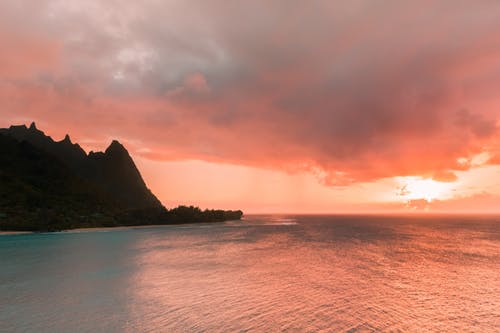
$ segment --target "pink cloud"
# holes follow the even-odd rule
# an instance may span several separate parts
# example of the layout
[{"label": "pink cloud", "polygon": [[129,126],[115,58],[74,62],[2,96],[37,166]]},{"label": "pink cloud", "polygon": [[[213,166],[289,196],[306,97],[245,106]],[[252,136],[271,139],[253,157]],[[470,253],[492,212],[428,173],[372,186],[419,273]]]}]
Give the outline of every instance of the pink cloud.
[{"label": "pink cloud", "polygon": [[61,136],[68,130],[75,139],[107,142],[110,136],[127,141],[136,153],[152,159],[197,159],[288,170],[306,170],[317,174],[326,185],[342,185],[394,176],[423,175],[442,181],[456,181],[455,171],[469,169],[471,165],[458,162],[486,151],[492,155],[500,153],[495,145],[499,138],[497,123],[500,101],[496,96],[500,83],[498,38],[500,34],[500,5],[447,1],[436,3],[408,2],[404,4],[376,5],[371,2],[343,4],[327,2],[258,4],[250,2],[146,3],[140,5],[130,2],[125,6],[96,1],[62,3],[47,1],[36,5],[26,2],[22,6],[0,5],[11,16],[7,27],[0,27],[3,52],[0,53],[0,113],[4,126],[19,118],[36,120],[52,134]]}]

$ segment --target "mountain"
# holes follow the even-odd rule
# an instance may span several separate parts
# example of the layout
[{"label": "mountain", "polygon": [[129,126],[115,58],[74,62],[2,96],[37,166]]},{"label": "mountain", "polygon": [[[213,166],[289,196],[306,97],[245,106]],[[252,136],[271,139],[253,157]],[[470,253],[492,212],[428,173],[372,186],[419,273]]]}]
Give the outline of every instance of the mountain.
[{"label": "mountain", "polygon": [[0,134],[13,138],[20,142],[26,142],[46,153],[52,155],[64,164],[74,175],[95,186],[103,193],[112,198],[119,207],[130,209],[159,208],[163,206],[147,187],[132,159],[125,148],[117,141],[113,141],[104,153],[100,152],[91,152],[87,155],[83,149],[77,144],[73,144],[68,135],[61,141],[57,142],[36,128],[35,122],[28,128],[24,125],[11,127],[7,129],[0,129]]},{"label": "mountain", "polygon": [[124,208],[135,209],[141,208],[162,207],[160,202],[147,187],[132,159],[125,148],[117,141],[113,141],[104,153],[100,152],[96,153],[91,152],[87,155],[83,149],[77,144],[73,144],[68,135],[61,141],[57,142],[36,128],[35,122],[28,129],[25,125],[13,126],[7,129],[0,129],[0,134],[13,138],[20,142],[26,142],[58,159],[73,173],[82,179],[99,187],[101,191],[112,198],[120,206]]},{"label": "mountain", "polygon": [[29,230],[48,231],[84,227],[200,222],[217,221],[241,218],[242,211],[202,210],[194,207],[179,207],[168,211],[147,187],[138,169],[124,146],[117,141],[113,141],[104,152],[92,152],[88,154],[77,144],[72,142],[68,135],[61,141],[55,141],[40,131],[33,122],[29,128],[23,125],[0,129],[0,230]]}]

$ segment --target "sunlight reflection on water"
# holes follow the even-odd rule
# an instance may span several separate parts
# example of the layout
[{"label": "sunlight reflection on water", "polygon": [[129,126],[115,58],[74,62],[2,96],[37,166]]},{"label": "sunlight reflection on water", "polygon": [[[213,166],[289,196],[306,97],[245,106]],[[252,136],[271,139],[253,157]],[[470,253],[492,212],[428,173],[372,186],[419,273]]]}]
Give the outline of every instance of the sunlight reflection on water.
[{"label": "sunlight reflection on water", "polygon": [[0,274],[0,331],[101,331],[230,332],[239,331],[260,332],[283,331],[297,332],[364,331],[468,331],[495,332],[500,325],[500,223],[495,219],[343,217],[305,216],[254,216],[243,222],[128,230],[104,233],[6,236],[0,237],[0,254],[3,268]]}]

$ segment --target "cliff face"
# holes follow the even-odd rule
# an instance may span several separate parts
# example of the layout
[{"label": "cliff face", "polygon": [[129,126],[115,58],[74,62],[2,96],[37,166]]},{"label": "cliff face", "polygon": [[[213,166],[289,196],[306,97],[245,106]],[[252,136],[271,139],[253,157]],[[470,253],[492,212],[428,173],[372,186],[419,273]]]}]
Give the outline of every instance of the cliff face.
[{"label": "cliff face", "polygon": [[104,153],[90,153],[87,159],[88,170],[87,177],[102,185],[103,189],[118,201],[122,203],[127,207],[138,208],[161,207],[161,203],[146,186],[135,164],[126,149],[117,141],[113,141]]},{"label": "cliff face", "polygon": [[[11,226],[34,230],[33,223],[40,219],[46,223],[69,224],[73,227],[92,225],[93,217],[99,217],[99,224],[103,224],[102,220],[107,218],[110,225],[114,225],[117,216],[126,212],[149,211],[161,211],[165,209],[160,202],[147,187],[127,150],[118,141],[113,141],[106,151],[88,154],[77,144],[72,143],[68,136],[58,142],[47,136],[33,124],[29,128],[25,126],[12,126],[7,129],[0,129],[0,229]],[[51,228],[46,226],[42,230]]]}]

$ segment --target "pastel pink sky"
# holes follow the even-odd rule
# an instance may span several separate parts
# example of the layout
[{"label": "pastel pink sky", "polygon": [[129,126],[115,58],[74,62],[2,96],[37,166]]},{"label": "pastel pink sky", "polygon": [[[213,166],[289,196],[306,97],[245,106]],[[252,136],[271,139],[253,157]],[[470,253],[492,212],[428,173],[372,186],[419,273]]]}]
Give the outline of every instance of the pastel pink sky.
[{"label": "pastel pink sky", "polygon": [[422,211],[449,212],[500,212],[500,3],[496,1],[309,1],[183,1],[9,0],[0,2],[0,127],[33,121],[56,140],[68,133],[87,150],[104,148],[115,138],[124,143],[137,163],[147,183],[165,205],[190,204],[214,208],[240,208],[248,212],[283,212],[306,213]]}]

